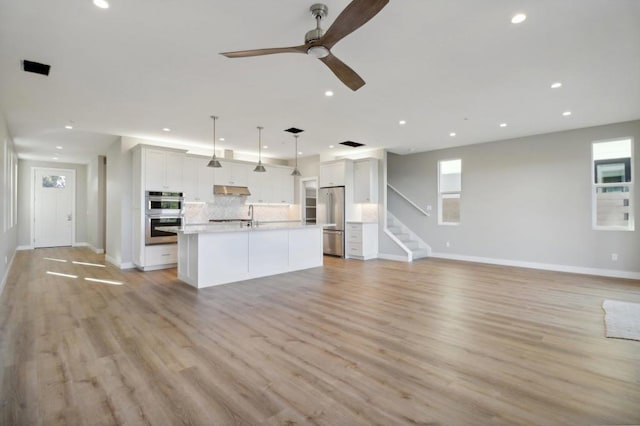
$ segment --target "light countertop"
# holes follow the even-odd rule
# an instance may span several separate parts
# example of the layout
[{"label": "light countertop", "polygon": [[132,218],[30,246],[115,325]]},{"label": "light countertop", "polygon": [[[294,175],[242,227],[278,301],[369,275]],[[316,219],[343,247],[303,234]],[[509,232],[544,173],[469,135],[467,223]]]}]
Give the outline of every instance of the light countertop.
[{"label": "light countertop", "polygon": [[326,226],[335,226],[331,224],[306,224],[299,222],[275,222],[262,223],[258,222],[256,226],[250,227],[240,223],[219,223],[203,224],[185,225],[180,227],[176,226],[157,227],[158,230],[167,232],[187,234],[213,233],[234,232],[255,232],[275,230],[283,230],[288,229],[290,230],[301,229],[322,228]]}]

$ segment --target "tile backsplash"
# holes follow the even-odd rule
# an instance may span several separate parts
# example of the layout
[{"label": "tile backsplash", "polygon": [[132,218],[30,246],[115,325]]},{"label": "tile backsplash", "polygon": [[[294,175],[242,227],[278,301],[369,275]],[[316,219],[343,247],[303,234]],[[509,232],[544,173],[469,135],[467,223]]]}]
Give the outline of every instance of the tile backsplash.
[{"label": "tile backsplash", "polygon": [[[249,218],[248,211],[248,207],[250,203],[246,203],[246,197],[240,196],[220,196],[215,198],[215,203],[185,203],[184,216],[186,224],[193,224],[206,223],[211,219],[242,219]],[[254,219],[260,221],[281,221],[291,220],[290,206],[286,205],[254,205]]]}]

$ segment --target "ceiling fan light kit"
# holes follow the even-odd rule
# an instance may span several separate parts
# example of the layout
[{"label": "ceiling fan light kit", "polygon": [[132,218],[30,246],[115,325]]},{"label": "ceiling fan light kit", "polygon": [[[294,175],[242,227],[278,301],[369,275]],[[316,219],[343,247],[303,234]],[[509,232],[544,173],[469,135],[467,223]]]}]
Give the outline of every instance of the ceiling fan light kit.
[{"label": "ceiling fan light kit", "polygon": [[352,69],[331,53],[331,48],[342,39],[362,26],[375,16],[388,4],[389,0],[353,0],[338,16],[326,32],[320,26],[321,20],[328,14],[328,7],[320,3],[313,4],[310,8],[312,14],[316,20],[316,28],[307,32],[305,36],[305,44],[298,46],[275,48],[259,49],[220,53],[229,58],[249,57],[281,53],[303,53],[317,58],[325,64],[346,86],[355,91],[365,85],[365,81]]}]

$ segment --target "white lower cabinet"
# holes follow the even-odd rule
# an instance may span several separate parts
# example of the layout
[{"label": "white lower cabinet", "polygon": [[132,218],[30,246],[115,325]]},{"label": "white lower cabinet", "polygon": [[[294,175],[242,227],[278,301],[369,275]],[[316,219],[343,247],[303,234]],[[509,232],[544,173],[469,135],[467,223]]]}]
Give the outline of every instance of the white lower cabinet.
[{"label": "white lower cabinet", "polygon": [[145,253],[144,266],[143,271],[165,268],[172,265],[174,266],[177,264],[178,256],[178,248],[177,244],[161,244],[155,245],[145,246]]},{"label": "white lower cabinet", "polygon": [[188,234],[178,232],[179,261],[178,266],[178,278],[194,287],[201,288],[322,266],[323,262],[322,245],[322,226],[285,229],[255,228],[224,232],[207,232]]},{"label": "white lower cabinet", "polygon": [[378,249],[378,227],[377,223],[369,223],[347,222],[346,231],[346,257],[364,260],[372,259],[377,257]]}]

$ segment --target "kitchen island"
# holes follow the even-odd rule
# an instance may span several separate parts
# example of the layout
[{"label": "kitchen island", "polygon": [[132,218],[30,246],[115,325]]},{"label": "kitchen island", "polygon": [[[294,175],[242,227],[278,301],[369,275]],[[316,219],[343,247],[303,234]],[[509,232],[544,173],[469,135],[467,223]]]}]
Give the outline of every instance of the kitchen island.
[{"label": "kitchen island", "polygon": [[323,254],[322,225],[285,222],[286,223],[261,223],[256,226],[248,226],[239,223],[221,224],[187,225],[180,227],[162,227],[163,231],[178,233],[178,279],[197,288],[201,288],[261,277],[322,266],[323,262]]}]

